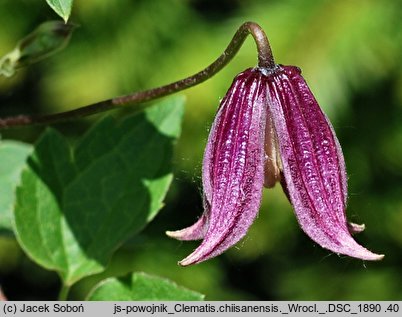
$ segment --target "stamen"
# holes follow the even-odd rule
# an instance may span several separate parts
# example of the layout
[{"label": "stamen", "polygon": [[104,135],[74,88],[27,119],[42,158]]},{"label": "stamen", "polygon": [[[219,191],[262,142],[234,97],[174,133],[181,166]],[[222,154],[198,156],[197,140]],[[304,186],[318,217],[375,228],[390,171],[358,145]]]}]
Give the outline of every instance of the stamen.
[{"label": "stamen", "polygon": [[265,152],[264,173],[264,187],[271,188],[275,186],[276,182],[280,182],[281,178],[282,168],[282,164],[280,156],[278,141],[271,116],[269,114],[267,117],[265,129],[265,141],[264,148]]}]

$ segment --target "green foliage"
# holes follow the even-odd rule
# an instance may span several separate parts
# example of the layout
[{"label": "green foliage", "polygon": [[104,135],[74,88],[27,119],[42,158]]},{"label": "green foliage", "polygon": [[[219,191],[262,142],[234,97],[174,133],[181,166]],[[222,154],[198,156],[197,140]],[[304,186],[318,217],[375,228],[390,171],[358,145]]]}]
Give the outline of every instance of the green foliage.
[{"label": "green foliage", "polygon": [[70,24],[66,24],[59,21],[48,21],[40,25],[31,33],[22,39],[13,50],[0,59],[0,75],[11,77],[19,68],[27,66],[50,56],[63,49],[67,44],[71,36],[74,26]]},{"label": "green foliage", "polygon": [[15,190],[20,178],[22,170],[25,166],[26,159],[33,149],[30,145],[14,141],[0,141],[0,219],[0,233],[5,231],[9,233],[12,232],[12,217],[14,206]]},{"label": "green foliage", "polygon": [[205,299],[202,294],[181,287],[169,280],[153,276],[143,273],[133,273],[124,277],[118,278],[109,278],[99,283],[91,292],[87,299],[94,301],[102,301],[106,300],[113,301],[167,301],[171,300],[180,301],[199,301]]},{"label": "green foliage", "polygon": [[18,188],[15,212],[16,235],[23,248],[32,259],[46,268],[58,271],[66,285],[70,285],[85,276],[102,271],[105,267],[116,248],[151,221],[162,206],[162,201],[168,189],[172,179],[171,169],[172,147],[180,132],[180,124],[183,111],[183,99],[176,98],[164,101],[142,113],[118,121],[108,116],[96,124],[73,146],[59,133],[52,129],[48,129],[37,142],[33,153],[28,160],[28,168],[23,172],[21,184]]},{"label": "green foliage", "polygon": [[71,13],[72,6],[73,4],[73,0],[45,0],[48,4],[59,16],[63,18],[66,23]]}]

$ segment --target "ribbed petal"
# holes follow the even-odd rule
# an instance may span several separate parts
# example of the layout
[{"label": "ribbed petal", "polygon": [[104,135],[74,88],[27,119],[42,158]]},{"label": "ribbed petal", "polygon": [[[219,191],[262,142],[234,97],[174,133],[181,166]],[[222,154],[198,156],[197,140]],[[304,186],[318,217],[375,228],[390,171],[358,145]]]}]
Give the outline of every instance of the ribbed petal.
[{"label": "ribbed petal", "polygon": [[[210,176],[212,172],[212,166],[211,161],[213,158],[214,149],[216,146],[216,139],[211,137],[217,135],[216,129],[222,125],[222,120],[223,116],[221,114],[223,107],[221,107],[218,111],[210,131],[210,136],[206,146],[203,162],[203,198],[204,212],[197,222],[186,228],[175,231],[165,231],[168,236],[182,241],[199,240],[204,238],[209,226],[210,206],[212,199],[212,181]],[[222,103],[226,102],[224,99]]]},{"label": "ribbed petal", "polygon": [[[284,180],[289,197],[295,211],[299,223],[308,236],[323,247],[337,253],[367,260],[379,260],[384,256],[373,253],[358,244],[352,237],[349,231],[345,213],[347,194],[347,184],[345,166],[342,152],[332,126],[320,109],[315,99],[301,75],[298,68],[290,66],[278,66],[274,73],[268,75],[268,107],[273,119],[278,140],[283,168]],[[360,231],[364,228],[353,224],[349,226],[352,231]]]},{"label": "ribbed petal", "polygon": [[264,135],[266,116],[266,90],[262,80],[262,74],[258,71],[249,69],[237,76],[222,102],[217,114],[209,136],[203,164],[203,184],[205,198],[210,207],[208,214],[208,228],[201,244],[193,253],[179,263],[184,266],[201,262],[220,254],[239,241],[246,233],[256,216],[260,205],[264,178],[263,166],[264,162]]}]

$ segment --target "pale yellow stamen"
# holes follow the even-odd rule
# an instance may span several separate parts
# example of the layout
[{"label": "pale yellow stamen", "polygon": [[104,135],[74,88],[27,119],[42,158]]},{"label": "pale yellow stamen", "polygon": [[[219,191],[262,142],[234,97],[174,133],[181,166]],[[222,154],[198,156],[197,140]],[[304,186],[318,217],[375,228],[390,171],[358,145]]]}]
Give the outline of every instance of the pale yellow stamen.
[{"label": "pale yellow stamen", "polygon": [[264,175],[264,187],[270,188],[275,186],[276,182],[279,182],[281,178],[282,162],[280,156],[278,141],[272,119],[270,116],[268,116],[265,129],[265,144],[264,148],[265,152]]}]

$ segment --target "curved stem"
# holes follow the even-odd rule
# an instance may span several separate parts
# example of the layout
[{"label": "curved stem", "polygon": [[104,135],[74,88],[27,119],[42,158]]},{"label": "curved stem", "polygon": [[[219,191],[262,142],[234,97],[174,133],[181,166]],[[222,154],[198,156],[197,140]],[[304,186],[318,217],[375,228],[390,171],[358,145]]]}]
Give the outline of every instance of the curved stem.
[{"label": "curved stem", "polygon": [[135,104],[151,100],[175,93],[201,83],[210,78],[217,73],[229,63],[236,54],[249,34],[252,35],[257,47],[258,55],[258,66],[264,68],[274,68],[275,65],[271,49],[266,35],[260,26],[253,22],[246,22],[240,26],[227,47],[221,55],[210,65],[201,71],[193,75],[178,81],[163,86],[126,95],[102,101],[76,109],[64,112],[54,114],[39,116],[21,115],[13,117],[4,118],[0,118],[0,129],[4,129],[13,127],[37,124],[47,124],[79,118],[106,111],[129,104]]},{"label": "curved stem", "polygon": [[271,48],[267,37],[265,33],[261,27],[257,24],[253,22],[247,22],[242,25],[247,31],[245,38],[249,34],[251,34],[257,46],[258,56],[258,66],[262,68],[266,68],[270,69],[275,68],[275,64]]}]

